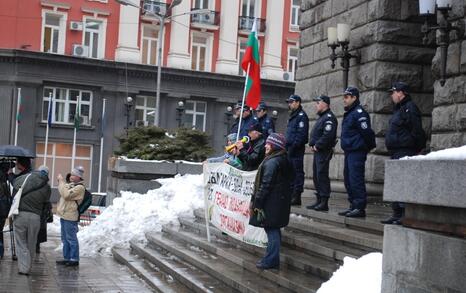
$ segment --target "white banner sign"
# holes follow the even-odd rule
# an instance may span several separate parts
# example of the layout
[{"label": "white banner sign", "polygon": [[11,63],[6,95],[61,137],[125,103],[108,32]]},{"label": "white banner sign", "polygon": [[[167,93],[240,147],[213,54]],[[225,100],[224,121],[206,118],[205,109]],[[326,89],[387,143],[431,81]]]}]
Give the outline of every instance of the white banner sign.
[{"label": "white banner sign", "polygon": [[263,228],[260,228],[249,225],[249,206],[254,188],[254,182],[257,171],[249,172],[241,171],[226,164],[222,163],[206,163],[204,166],[204,180],[207,216],[210,222],[222,231],[235,238],[244,242],[264,248],[267,244],[267,236]]}]

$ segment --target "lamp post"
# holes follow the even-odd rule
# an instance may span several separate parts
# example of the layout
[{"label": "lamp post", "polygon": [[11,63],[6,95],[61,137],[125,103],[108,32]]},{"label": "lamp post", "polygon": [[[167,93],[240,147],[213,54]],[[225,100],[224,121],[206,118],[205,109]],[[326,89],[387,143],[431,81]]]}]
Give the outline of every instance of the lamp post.
[{"label": "lamp post", "polygon": [[[431,31],[438,31],[437,46],[440,47],[440,85],[443,87],[446,81],[446,72],[448,49],[450,41],[450,32],[454,30],[458,32],[458,35],[462,36],[464,32],[464,27],[457,26],[453,26],[448,19],[449,14],[448,13],[452,8],[452,0],[419,0],[419,14],[425,16],[425,22],[421,28],[421,32],[424,34],[423,41],[424,46],[428,43],[428,36]],[[428,18],[436,13],[436,8],[441,14],[441,16],[437,23],[432,26],[429,25]]]},{"label": "lamp post", "polygon": [[[359,61],[359,55],[349,53],[350,26],[347,24],[337,24],[337,27],[328,27],[328,47],[330,47],[332,51],[329,57],[332,62],[331,65],[332,69],[335,68],[335,62],[339,57],[341,60],[340,66],[341,65],[343,69],[343,81],[344,89],[346,89],[348,84],[348,79],[350,63],[350,58],[355,58]],[[341,52],[335,52],[337,47],[341,47]]]},{"label": "lamp post", "polygon": [[232,106],[227,106],[226,111],[224,113],[226,117],[226,121],[225,123],[227,126],[227,135],[229,134],[228,132],[230,131],[231,123],[231,119],[233,114],[233,110]]},{"label": "lamp post", "polygon": [[164,45],[164,38],[163,38],[165,22],[167,20],[178,16],[196,14],[203,14],[210,13],[210,11],[206,9],[194,10],[184,13],[176,15],[168,15],[172,8],[180,4],[184,0],[173,0],[164,13],[159,13],[147,10],[140,6],[133,3],[129,0],[116,0],[119,4],[127,6],[131,6],[139,9],[150,15],[154,16],[158,19],[160,28],[159,30],[157,46],[157,73],[156,96],[156,107],[154,115],[154,125],[159,127],[160,119],[160,89],[161,79],[162,53]]},{"label": "lamp post", "polygon": [[132,97],[127,97],[126,100],[125,104],[124,104],[126,108],[126,136],[128,136],[128,133],[131,122],[130,121],[130,117],[131,109],[133,105],[133,101]]},{"label": "lamp post", "polygon": [[274,123],[275,126],[276,123],[277,118],[278,120],[278,112],[277,110],[273,110],[272,113],[272,119]]},{"label": "lamp post", "polygon": [[184,110],[184,103],[183,101],[179,101],[176,108],[177,113],[177,117],[176,119],[178,122],[178,128],[181,128],[182,124],[182,117]]}]

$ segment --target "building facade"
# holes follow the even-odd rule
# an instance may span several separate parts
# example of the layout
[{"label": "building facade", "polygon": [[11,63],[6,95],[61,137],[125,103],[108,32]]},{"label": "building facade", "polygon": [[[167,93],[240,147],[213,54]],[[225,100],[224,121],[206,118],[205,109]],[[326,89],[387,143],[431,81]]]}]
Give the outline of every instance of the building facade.
[{"label": "building facade", "polygon": [[[169,12],[171,18],[165,22],[164,34],[159,38],[160,23],[151,14],[134,7],[121,5],[112,0],[6,0],[0,2],[0,19],[3,24],[0,28],[0,96],[3,127],[0,136],[0,144],[13,144],[15,129],[15,115],[19,92],[22,98],[23,115],[18,130],[18,144],[29,148],[37,153],[36,165],[42,164],[48,103],[52,97],[54,109],[52,125],[50,129],[47,162],[52,171],[52,176],[67,172],[71,166],[71,145],[73,138],[73,120],[79,103],[81,123],[77,136],[76,164],[82,164],[88,171],[85,178],[92,190],[97,191],[100,153],[102,147],[104,164],[118,146],[117,135],[124,135],[126,128],[138,125],[149,125],[154,122],[157,66],[157,42],[163,38],[160,118],[160,127],[174,129],[181,125],[202,130],[210,135],[212,146],[220,152],[233,118],[227,108],[241,98],[243,91],[244,75],[239,66],[249,31],[254,21],[258,23],[261,56],[263,100],[278,112],[277,129],[283,131],[286,125],[287,111],[284,99],[294,92],[294,78],[297,62],[299,2],[292,0],[281,1],[251,0],[224,0],[198,1],[184,0]],[[171,2],[130,1],[152,12],[167,10]],[[198,15],[188,15],[193,9],[209,9],[209,13]],[[106,102],[106,117],[102,123],[102,112],[104,98]],[[99,185],[105,191],[105,178]],[[184,104],[181,110],[178,105],[181,100]],[[105,144],[99,143],[102,135]]]}]

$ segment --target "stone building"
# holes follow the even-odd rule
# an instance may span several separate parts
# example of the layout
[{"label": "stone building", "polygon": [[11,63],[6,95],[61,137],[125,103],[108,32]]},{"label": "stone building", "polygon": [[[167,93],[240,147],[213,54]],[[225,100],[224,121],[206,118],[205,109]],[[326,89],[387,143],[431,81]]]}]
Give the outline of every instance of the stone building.
[{"label": "stone building", "polygon": [[[448,49],[447,74],[446,84],[442,87],[439,80],[440,49],[436,51],[435,34],[431,34],[427,45],[423,45],[421,27],[425,19],[419,15],[419,0],[305,0],[301,2],[300,43],[300,52],[298,64],[296,92],[304,98],[304,106],[310,117],[312,127],[316,117],[311,101],[314,96],[325,94],[331,97],[331,107],[339,119],[340,126],[344,112],[342,100],[343,83],[342,78],[343,74],[339,59],[333,70],[329,58],[331,51],[327,44],[327,28],[342,23],[350,24],[351,32],[349,48],[351,53],[360,55],[360,59],[351,59],[348,84],[358,87],[361,91],[361,104],[370,112],[373,128],[377,137],[377,147],[369,154],[366,164],[366,179],[369,195],[381,195],[384,179],[384,161],[389,157],[384,144],[384,136],[392,110],[392,102],[387,90],[393,81],[404,81],[410,84],[412,97],[419,107],[423,116],[423,125],[430,138],[430,149],[435,150],[466,144],[466,41],[454,32],[450,33],[451,43]],[[344,191],[343,176],[343,153],[338,143],[335,154],[330,166],[330,173],[333,191]],[[455,0],[449,17],[455,21],[464,19],[466,2],[462,0]],[[305,163],[307,177],[312,176],[312,154],[308,153]],[[307,186],[312,187],[311,180],[306,180]]]}]

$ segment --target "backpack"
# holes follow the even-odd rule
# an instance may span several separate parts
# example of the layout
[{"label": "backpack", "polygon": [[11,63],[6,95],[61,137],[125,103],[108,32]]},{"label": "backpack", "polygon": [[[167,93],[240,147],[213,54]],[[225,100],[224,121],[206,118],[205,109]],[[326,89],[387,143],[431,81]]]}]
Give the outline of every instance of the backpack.
[{"label": "backpack", "polygon": [[92,194],[86,189],[85,188],[85,193],[82,201],[79,205],[78,203],[78,209],[79,215],[83,214],[90,206],[92,203]]}]

